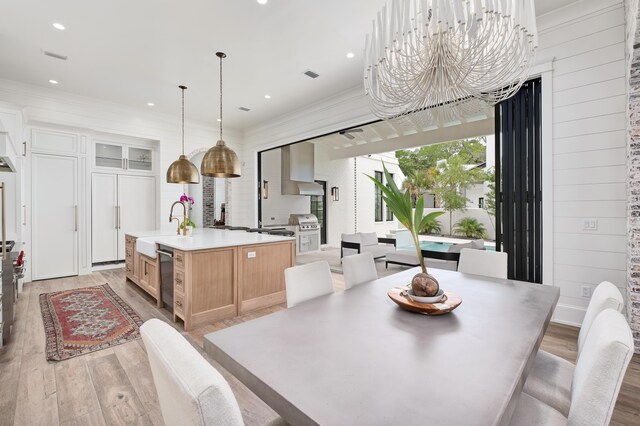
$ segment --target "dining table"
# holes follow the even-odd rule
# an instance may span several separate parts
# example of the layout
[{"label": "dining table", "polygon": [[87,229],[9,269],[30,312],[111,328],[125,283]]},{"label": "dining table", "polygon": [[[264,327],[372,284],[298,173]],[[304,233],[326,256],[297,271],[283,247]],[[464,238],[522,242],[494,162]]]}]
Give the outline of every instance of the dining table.
[{"label": "dining table", "polygon": [[430,316],[403,310],[388,297],[388,290],[407,285],[420,268],[413,268],[353,287],[345,291],[318,297],[284,310],[208,334],[204,338],[204,350],[291,425],[494,425],[509,424],[523,386],[559,298],[559,289],[553,286],[430,269],[443,290],[459,295],[463,303],[446,315]]}]

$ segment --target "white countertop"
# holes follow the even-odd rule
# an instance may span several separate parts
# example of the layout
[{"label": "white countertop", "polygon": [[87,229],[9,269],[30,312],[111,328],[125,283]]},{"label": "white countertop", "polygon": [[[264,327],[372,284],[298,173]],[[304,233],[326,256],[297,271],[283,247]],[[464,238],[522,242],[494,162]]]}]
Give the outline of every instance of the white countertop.
[{"label": "white countertop", "polygon": [[135,238],[154,237],[168,236],[172,235],[176,236],[176,231],[170,232],[158,230],[153,230],[151,231],[142,231],[126,232],[126,235],[128,235]]},{"label": "white countertop", "polygon": [[190,251],[239,246],[260,244],[287,241],[295,241],[295,237],[289,237],[229,230],[207,229],[196,229],[191,236],[179,236],[175,234],[167,235],[167,232],[156,231],[142,232],[127,232],[127,235],[153,242],[179,250],[186,251]]}]

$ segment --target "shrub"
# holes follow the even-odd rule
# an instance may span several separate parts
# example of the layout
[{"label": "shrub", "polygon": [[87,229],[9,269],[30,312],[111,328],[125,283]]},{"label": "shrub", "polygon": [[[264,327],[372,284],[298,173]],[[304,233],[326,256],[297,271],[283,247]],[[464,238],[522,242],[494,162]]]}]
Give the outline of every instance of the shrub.
[{"label": "shrub", "polygon": [[441,225],[439,221],[434,218],[433,219],[428,221],[425,225],[420,231],[422,233],[432,234],[441,233]]},{"label": "shrub", "polygon": [[454,229],[454,233],[458,235],[462,235],[468,238],[484,238],[486,234],[486,229],[476,218],[466,217],[459,220],[455,225]]}]

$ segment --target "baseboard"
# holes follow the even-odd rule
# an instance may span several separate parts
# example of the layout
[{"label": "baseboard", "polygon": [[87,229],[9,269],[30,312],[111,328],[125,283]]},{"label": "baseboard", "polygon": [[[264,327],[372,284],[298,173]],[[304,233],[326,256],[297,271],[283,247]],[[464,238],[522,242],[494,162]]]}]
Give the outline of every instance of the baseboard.
[{"label": "baseboard", "polygon": [[93,273],[91,272],[96,272],[113,269],[122,269],[126,266],[124,262],[116,264],[110,264],[93,266],[91,270],[92,271],[87,274]]},{"label": "baseboard", "polygon": [[556,307],[555,311],[551,320],[552,322],[576,327],[580,327],[584,318],[586,312],[585,308],[569,305],[559,303]]}]

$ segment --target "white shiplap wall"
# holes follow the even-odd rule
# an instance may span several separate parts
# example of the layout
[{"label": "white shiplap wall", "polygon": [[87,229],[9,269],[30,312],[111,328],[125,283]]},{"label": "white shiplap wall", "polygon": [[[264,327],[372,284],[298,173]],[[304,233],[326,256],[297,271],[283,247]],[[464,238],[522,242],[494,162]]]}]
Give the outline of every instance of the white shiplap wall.
[{"label": "white shiplap wall", "polygon": [[[561,288],[561,296],[555,319],[566,323],[580,323],[589,300],[582,295],[583,287],[592,289],[603,280],[612,281],[623,290],[626,286],[626,116],[625,49],[624,6],[622,1],[592,2],[585,8],[582,1],[562,11],[567,18],[564,22],[557,22],[557,17],[542,17],[539,22],[544,28],[546,20],[554,22],[540,32],[541,55],[555,58],[553,69],[553,136],[554,284]],[[598,220],[598,230],[583,230],[584,219]]]}]

